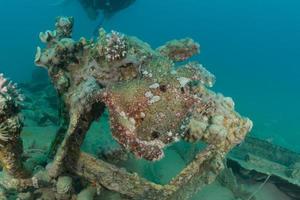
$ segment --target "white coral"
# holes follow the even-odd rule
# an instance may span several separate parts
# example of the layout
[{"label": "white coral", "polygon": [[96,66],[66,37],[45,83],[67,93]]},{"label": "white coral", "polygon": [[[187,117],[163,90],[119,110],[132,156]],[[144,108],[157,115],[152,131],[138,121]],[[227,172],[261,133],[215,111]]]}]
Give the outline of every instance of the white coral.
[{"label": "white coral", "polygon": [[16,104],[17,104],[23,101],[23,96],[20,94],[18,89],[17,88],[17,84],[16,84],[4,77],[3,73],[0,73],[0,94],[6,98],[6,99],[10,100],[14,100]]},{"label": "white coral", "polygon": [[0,76],[0,92],[2,93],[6,93],[8,91],[7,89],[6,82],[7,84],[7,79],[3,77],[5,76],[1,73]]},{"label": "white coral", "polygon": [[106,47],[104,48],[105,52],[105,56],[108,61],[112,61],[120,59],[126,56],[127,53],[126,48],[126,43],[124,37],[124,35],[115,31],[112,31],[111,33],[106,36]]}]

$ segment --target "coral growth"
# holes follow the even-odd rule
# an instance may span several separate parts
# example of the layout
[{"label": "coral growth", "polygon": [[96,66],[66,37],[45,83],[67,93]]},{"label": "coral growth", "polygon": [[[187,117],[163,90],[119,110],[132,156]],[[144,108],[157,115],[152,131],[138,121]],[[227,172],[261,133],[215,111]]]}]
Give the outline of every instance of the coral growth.
[{"label": "coral growth", "polygon": [[[105,43],[106,43],[105,47],[104,48],[104,53],[105,57],[108,61],[112,61],[120,59],[125,57],[127,53],[126,51],[127,45],[126,47],[126,42],[124,39],[124,35],[121,34],[115,31],[110,32],[112,33],[106,35]],[[105,30],[100,30],[103,31]]]},{"label": "coral growth", "polygon": [[14,106],[18,107],[23,100],[23,96],[22,96],[17,88],[17,84],[14,83],[10,81],[6,78],[4,76],[1,72],[0,75],[0,94],[6,99],[14,103]]},{"label": "coral growth", "polygon": [[0,160],[1,164],[7,173],[12,176],[17,178],[26,177],[27,174],[23,167],[21,159],[21,155],[23,151],[22,142],[20,138],[20,134],[22,126],[22,123],[19,115],[20,107],[20,102],[22,101],[22,97],[16,87],[16,85],[9,81],[0,73]]},{"label": "coral growth", "polygon": [[[48,155],[54,162],[47,164],[46,154],[43,150],[40,160],[27,152],[26,167],[33,172],[31,177],[24,169],[21,158],[22,146],[20,135],[22,125],[19,115],[19,106],[22,99],[15,85],[0,75],[0,160],[4,170],[9,174],[8,179],[0,179],[0,185],[10,189],[26,190],[18,195],[18,199],[82,199],[98,197],[102,190],[111,190],[131,199],[166,200],[181,200],[188,199],[205,185],[212,183],[224,167],[224,157],[233,147],[241,142],[252,127],[252,122],[247,118],[242,117],[235,111],[233,99],[207,89],[215,84],[215,76],[197,62],[188,62],[181,65],[177,62],[185,61],[199,52],[199,45],[191,39],[174,40],[154,50],[146,43],[134,37],[127,36],[113,31],[107,34],[103,29],[99,29],[99,36],[95,41],[82,38],[78,41],[72,40],[73,17],[60,17],[56,19],[55,30],[39,34],[41,41],[46,44],[45,49],[37,48],[35,63],[46,68],[59,96],[59,104],[53,105],[53,109],[60,107],[61,125]],[[166,185],[155,184],[125,170],[108,163],[117,163],[128,156],[126,149],[138,157],[153,161],[160,159],[164,156],[164,147],[181,139],[191,142],[205,141],[203,148],[181,172]],[[108,111],[113,136],[123,147],[119,149],[107,148],[100,151],[98,156],[109,162],[102,161],[80,151],[80,147],[91,124],[103,114],[105,107]],[[221,181],[235,192],[235,196],[239,197],[247,195],[234,179],[232,171],[227,169],[220,177]],[[292,178],[299,177],[298,163],[293,163],[288,170],[281,170]],[[242,156],[243,162],[263,161],[255,156]],[[5,192],[0,189],[0,197],[5,198]],[[49,121],[51,115],[44,117]],[[50,94],[46,99],[53,99]],[[80,192],[79,188],[86,188]]]},{"label": "coral growth", "polygon": [[[198,62],[190,62],[180,66],[177,62],[186,60],[199,52],[199,45],[191,39],[174,40],[154,50],[146,43],[134,37],[127,36],[113,31],[107,34],[103,29],[99,29],[99,38],[95,41],[82,38],[78,41],[72,40],[73,17],[58,17],[55,24],[56,30],[40,33],[40,40],[47,45],[45,49],[38,47],[35,59],[35,64],[46,68],[59,97],[61,125],[53,142],[49,154],[53,160],[44,170],[44,166],[31,177],[24,170],[21,157],[22,147],[20,136],[22,125],[18,114],[21,98],[14,85],[6,80],[1,74],[0,79],[0,145],[0,160],[6,171],[15,178],[12,182],[6,181],[17,188],[35,190],[33,196],[44,196],[51,195],[51,198],[68,199],[75,197],[73,179],[66,173],[69,171],[85,179],[98,188],[104,187],[135,199],[188,199],[204,185],[212,182],[223,168],[223,160],[226,153],[237,144],[241,142],[252,127],[252,122],[247,118],[243,118],[235,111],[232,99],[211,91],[206,87],[212,87],[216,78]],[[166,186],[157,185],[102,161],[98,160],[80,152],[80,147],[91,124],[103,114],[105,107],[109,112],[110,122],[113,136],[124,148],[133,153],[138,157],[153,161],[161,159],[164,155],[164,147],[181,139],[191,142],[204,141],[208,145],[193,160],[193,161]],[[95,193],[95,188],[87,193],[92,197]],[[28,159],[28,166],[32,166],[33,160]],[[59,176],[65,172],[64,176]]]},{"label": "coral growth", "polygon": [[200,45],[189,38],[184,38],[186,39],[177,40],[173,40],[169,42],[168,42],[163,46],[158,48],[157,51],[161,52],[159,53],[161,54],[168,57],[172,60],[176,62],[183,61],[189,58],[194,55],[199,53]]},{"label": "coral growth", "polygon": [[[96,42],[82,38],[78,41],[74,41],[71,37],[73,24],[73,18],[59,17],[56,23],[56,30],[40,34],[41,41],[47,44],[47,48],[43,50],[38,47],[35,61],[37,65],[47,68],[53,83],[59,94],[65,108],[62,115],[69,119],[65,125],[68,129],[65,137],[60,134],[56,140],[63,142],[55,157],[53,165],[50,171],[53,176],[57,176],[63,168],[63,162],[76,160],[79,147],[92,121],[99,117],[106,106],[109,110],[113,135],[119,143],[139,157],[151,160],[157,160],[163,157],[163,148],[168,144],[183,138],[191,142],[203,140],[210,144],[218,146],[224,153],[241,141],[252,126],[251,121],[242,117],[234,111],[233,100],[208,90],[205,86],[212,87],[216,78],[202,66],[196,62],[191,62],[179,67],[173,63],[186,60],[199,52],[199,45],[191,39],[173,40],[153,51],[150,46],[134,37],[130,37],[114,31],[108,34],[101,28]],[[52,150],[56,151],[55,144]]]}]

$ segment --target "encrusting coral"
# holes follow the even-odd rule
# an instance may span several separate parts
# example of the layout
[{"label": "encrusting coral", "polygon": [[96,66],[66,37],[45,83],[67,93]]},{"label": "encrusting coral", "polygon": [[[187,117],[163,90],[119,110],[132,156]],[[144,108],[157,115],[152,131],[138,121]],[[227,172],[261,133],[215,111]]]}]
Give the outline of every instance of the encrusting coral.
[{"label": "encrusting coral", "polygon": [[[206,87],[212,87],[215,81],[215,77],[201,65],[196,62],[190,62],[181,66],[176,65],[177,61],[185,61],[199,52],[199,45],[191,39],[174,40],[154,50],[146,43],[134,37],[127,36],[116,32],[106,33],[104,29],[99,29],[99,36],[95,41],[82,38],[78,41],[72,40],[72,29],[74,21],[72,17],[58,17],[55,25],[57,30],[40,33],[40,40],[47,45],[45,49],[37,48],[35,63],[47,69],[52,82],[59,95],[60,105],[61,126],[49,152],[49,157],[54,160],[47,168],[48,175],[54,179],[58,177],[64,172],[70,171],[75,174],[83,177],[92,183],[120,193],[133,199],[188,199],[204,185],[212,182],[223,168],[223,160],[226,153],[237,144],[241,142],[252,127],[252,123],[248,118],[244,118],[234,111],[234,104],[232,99],[211,91]],[[163,147],[181,139],[191,142],[203,141],[207,143],[206,148],[196,156],[194,160],[168,184],[163,186],[152,183],[109,164],[80,152],[80,147],[92,122],[101,116],[105,108],[108,109],[112,132],[115,139],[128,150],[138,157],[153,161],[161,159],[164,155]],[[68,177],[68,184],[58,184],[59,188],[67,189],[67,197],[72,190],[71,181]],[[39,186],[38,176],[34,176],[35,180],[29,183],[34,186]],[[65,179],[59,178],[58,183]]]},{"label": "encrusting coral", "polygon": [[15,84],[5,78],[3,74],[0,74],[0,162],[3,167],[8,174],[15,178],[23,178],[28,177],[28,174],[24,168],[22,163],[21,156],[23,152],[23,148],[22,143],[20,136],[22,125],[21,119],[19,114],[20,108],[20,104],[22,101],[22,97],[19,92]]},{"label": "encrusting coral", "polygon": [[195,54],[199,52],[199,45],[191,39],[174,40],[156,50],[152,50],[149,45],[133,37],[126,36],[114,31],[108,34],[103,29],[99,29],[99,39],[95,42],[82,38],[77,42],[71,38],[73,23],[73,18],[59,17],[56,23],[56,30],[40,34],[41,41],[47,43],[47,48],[43,51],[38,47],[35,61],[37,65],[46,67],[65,107],[65,112],[63,116],[68,116],[69,120],[68,130],[56,155],[52,168],[53,176],[57,176],[63,167],[63,162],[69,162],[65,159],[76,160],[76,153],[92,121],[101,115],[105,106],[109,109],[113,135],[117,141],[137,156],[150,160],[156,160],[162,158],[164,145],[183,138],[191,142],[203,140],[210,144],[224,147],[224,153],[234,145],[242,141],[246,133],[251,129],[252,125],[250,120],[243,118],[234,111],[234,104],[232,99],[210,91],[205,86],[213,86],[216,78],[197,62],[192,62],[182,66],[175,66],[174,62],[186,60]]}]

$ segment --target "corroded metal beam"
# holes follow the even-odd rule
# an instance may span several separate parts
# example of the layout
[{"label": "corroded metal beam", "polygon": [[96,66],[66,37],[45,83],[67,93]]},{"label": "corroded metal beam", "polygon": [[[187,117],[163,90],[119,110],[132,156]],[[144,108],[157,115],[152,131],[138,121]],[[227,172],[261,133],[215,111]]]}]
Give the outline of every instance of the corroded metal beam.
[{"label": "corroded metal beam", "polygon": [[223,168],[222,155],[211,146],[200,152],[192,162],[178,175],[167,185],[161,185],[153,183],[135,174],[130,173],[113,165],[81,152],[78,161],[75,165],[69,165],[69,170],[73,173],[86,179],[92,183],[98,184],[108,189],[129,197],[134,199],[153,200],[183,200],[191,198],[194,194],[208,184],[214,181],[216,177]]}]

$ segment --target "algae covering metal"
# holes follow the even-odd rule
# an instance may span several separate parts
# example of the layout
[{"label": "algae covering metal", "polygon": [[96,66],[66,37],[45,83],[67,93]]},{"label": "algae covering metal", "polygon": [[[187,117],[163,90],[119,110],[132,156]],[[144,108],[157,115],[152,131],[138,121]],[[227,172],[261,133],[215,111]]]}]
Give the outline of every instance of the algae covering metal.
[{"label": "algae covering metal", "polygon": [[[71,173],[89,181],[92,185],[112,190],[132,199],[188,199],[204,186],[214,181],[216,177],[223,168],[224,158],[228,151],[241,142],[252,127],[252,122],[247,118],[240,116],[234,109],[234,103],[232,99],[211,91],[206,87],[212,87],[215,81],[215,77],[201,65],[196,62],[189,62],[181,66],[176,63],[180,61],[185,61],[199,52],[199,45],[190,38],[172,41],[154,50],[146,43],[134,37],[127,36],[117,32],[106,33],[103,28],[99,30],[99,37],[95,40],[89,40],[82,38],[78,41],[72,40],[73,17],[58,17],[55,25],[57,30],[40,33],[40,40],[47,45],[45,49],[37,48],[35,63],[47,69],[52,82],[58,93],[60,99],[62,120],[60,128],[49,152],[49,158],[53,158],[53,162],[45,170],[33,175],[32,179],[19,179],[26,187],[42,188],[57,183],[61,187],[68,188],[58,190],[72,192],[68,184],[63,184],[60,180],[71,180],[67,178],[61,178],[62,174]],[[102,115],[105,108],[109,109],[111,127],[114,138],[129,151],[135,154],[137,158],[142,158],[152,161],[161,159],[164,155],[164,147],[182,139],[192,142],[204,141],[208,146],[196,156],[193,161],[166,185],[155,184],[88,155],[80,152],[80,147],[91,124]]]},{"label": "algae covering metal", "polygon": [[24,168],[22,163],[21,156],[23,152],[23,148],[21,139],[20,134],[22,129],[22,125],[21,118],[19,114],[20,108],[20,104],[22,100],[22,96],[20,95],[18,90],[15,84],[5,78],[3,74],[0,74],[0,162],[4,169],[8,174],[13,176],[17,178],[25,178],[29,176],[29,175]]},{"label": "algae covering metal", "polygon": [[232,168],[236,169],[237,173],[244,177],[250,177],[255,180],[255,176],[259,180],[266,179],[269,175],[270,182],[274,183],[279,189],[294,199],[300,199],[300,157],[299,153],[294,152],[285,148],[275,145],[267,141],[261,140],[257,138],[247,137],[243,143],[239,147],[235,148],[228,154],[227,158],[227,162]]}]

